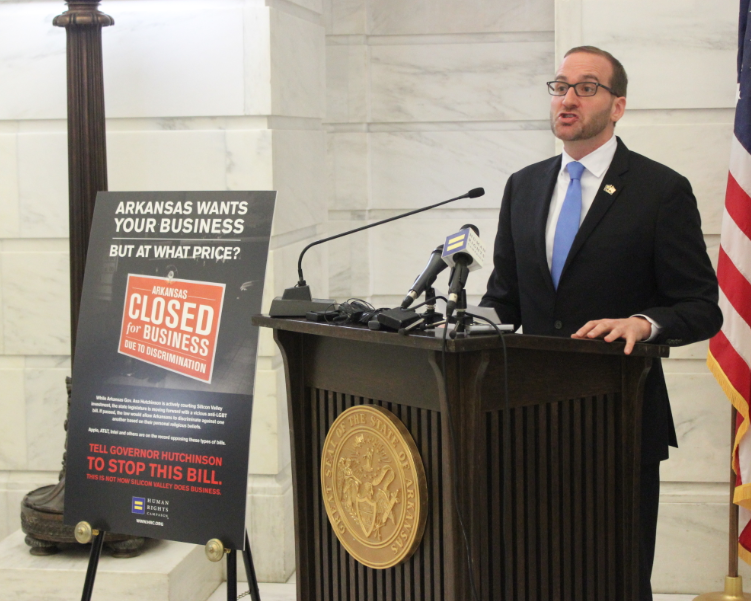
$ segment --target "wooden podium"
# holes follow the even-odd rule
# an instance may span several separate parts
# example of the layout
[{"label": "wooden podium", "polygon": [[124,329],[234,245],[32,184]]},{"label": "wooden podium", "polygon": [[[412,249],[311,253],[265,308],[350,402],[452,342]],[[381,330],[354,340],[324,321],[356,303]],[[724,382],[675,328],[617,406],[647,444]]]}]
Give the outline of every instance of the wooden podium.
[{"label": "wooden podium", "polygon": [[[255,316],[252,323],[273,329],[285,363],[292,448],[298,601],[473,601],[469,564],[455,499],[466,527],[475,585],[481,601],[633,601],[637,600],[641,405],[644,380],[654,357],[667,357],[668,347],[639,344],[630,357],[623,355],[623,344],[518,335],[506,335],[508,381],[504,383],[504,348],[497,335],[447,340],[446,373],[442,371],[442,339],[421,335],[404,336],[361,328]],[[399,416],[417,443],[427,475],[429,513],[422,542],[413,556],[393,569],[375,570],[363,566],[344,550],[329,524],[320,491],[320,453],[330,425],[342,411],[357,404],[379,404]],[[456,432],[456,461],[454,465],[447,410]],[[506,385],[510,409],[504,411]],[[504,483],[507,488],[507,507],[504,513]]]}]

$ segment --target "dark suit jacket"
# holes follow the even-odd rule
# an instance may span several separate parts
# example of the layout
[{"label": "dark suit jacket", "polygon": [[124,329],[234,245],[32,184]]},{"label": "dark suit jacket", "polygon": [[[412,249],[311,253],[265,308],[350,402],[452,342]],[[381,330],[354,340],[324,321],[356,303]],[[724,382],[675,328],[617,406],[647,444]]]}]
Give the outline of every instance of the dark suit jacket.
[{"label": "dark suit jacket", "polygon": [[[501,207],[498,231],[494,248],[494,269],[481,305],[494,307],[503,322],[523,327],[524,334],[569,336],[590,320],[645,314],[663,327],[655,343],[677,346],[712,337],[722,325],[717,280],[706,252],[696,201],[687,179],[667,167],[631,151],[618,139],[618,148],[591,207],[576,236],[561,275],[557,292],[554,287],[546,259],[545,230],[551,199],[561,164],[560,155],[530,166],[512,175],[507,182]],[[669,444],[676,447],[676,437],[661,364],[657,361],[646,380],[643,415],[642,463],[667,459]],[[608,185],[616,189],[611,195],[604,190]]]}]

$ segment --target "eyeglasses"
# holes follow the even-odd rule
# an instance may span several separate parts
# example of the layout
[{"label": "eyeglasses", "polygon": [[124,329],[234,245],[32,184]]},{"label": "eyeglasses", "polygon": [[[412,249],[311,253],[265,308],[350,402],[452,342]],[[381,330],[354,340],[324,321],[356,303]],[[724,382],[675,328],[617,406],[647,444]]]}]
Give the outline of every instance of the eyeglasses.
[{"label": "eyeglasses", "polygon": [[598,88],[603,88],[615,96],[618,96],[612,89],[602,84],[595,82],[580,82],[575,84],[571,84],[558,80],[547,82],[549,94],[555,96],[564,96],[568,93],[569,89],[573,87],[577,96],[582,97],[590,97],[596,95]]}]

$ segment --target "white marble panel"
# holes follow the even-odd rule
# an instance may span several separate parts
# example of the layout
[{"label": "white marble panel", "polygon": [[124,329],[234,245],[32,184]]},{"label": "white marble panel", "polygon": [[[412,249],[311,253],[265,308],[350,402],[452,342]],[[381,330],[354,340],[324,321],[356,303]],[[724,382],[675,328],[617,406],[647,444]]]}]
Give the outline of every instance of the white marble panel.
[{"label": "white marble panel", "polygon": [[245,91],[244,112],[249,115],[267,115],[272,113],[271,40],[271,24],[270,9],[264,6],[246,5],[243,10],[244,36],[244,50],[243,54],[244,66],[243,78]]},{"label": "white marble panel", "polygon": [[553,155],[553,135],[548,131],[533,130],[529,131],[467,131],[376,133],[370,134],[372,199],[370,208],[414,208],[457,196],[475,187],[485,187],[486,195],[478,199],[460,201],[452,207],[499,208],[505,184],[509,175],[528,165]]},{"label": "white marble panel", "polygon": [[368,90],[368,48],[364,45],[348,45],[331,45],[326,47],[326,78],[327,108],[326,121],[331,122],[367,122]]},{"label": "white marble panel", "polygon": [[113,132],[108,135],[107,146],[110,190],[126,191],[131,190],[224,190],[227,186],[227,157],[224,132],[220,131],[155,131]]},{"label": "white marble panel", "polygon": [[[322,14],[323,10],[323,0],[281,0],[284,2],[290,2],[290,3],[308,10],[314,13]],[[274,1],[271,0],[270,4]]]},{"label": "white marble panel", "polygon": [[64,448],[65,434],[63,426],[67,411],[67,395],[64,377],[71,375],[69,368],[49,368],[45,369],[24,369],[26,417],[26,428],[28,468],[34,470],[60,470]]},{"label": "white marble panel", "polygon": [[[374,255],[368,255],[374,230],[359,233],[328,243],[328,257],[329,291],[331,297],[341,302],[353,297],[364,299],[369,298],[373,293],[371,278],[371,272]],[[366,225],[367,221],[353,221],[337,220],[328,224],[326,236],[334,235],[348,229],[353,229]]]},{"label": "white marble panel", "polygon": [[338,133],[327,135],[327,151],[329,182],[329,208],[343,210],[361,210],[367,208],[369,184],[368,172],[369,160],[368,135],[364,133]]},{"label": "white marble panel", "polygon": [[17,142],[17,136],[13,134],[0,134],[0,238],[7,237],[20,237],[20,214],[18,180]]},{"label": "white marble panel", "polygon": [[0,6],[0,120],[31,119],[58,119],[66,117],[66,35],[64,29],[52,26],[52,19],[66,10],[62,2],[2,2]]},{"label": "white marble panel", "polygon": [[367,34],[367,0],[329,0],[329,4],[328,9],[325,13],[327,17],[327,33],[334,34]]},{"label": "white marble panel", "polygon": [[276,390],[277,380],[275,370],[267,370],[257,369],[255,380],[249,459],[249,473],[256,474],[277,474],[280,470],[278,448],[278,422]]},{"label": "white marble panel", "polygon": [[25,469],[27,462],[26,415],[24,387],[24,374],[22,369],[0,369],[0,470]]},{"label": "white marble panel", "polygon": [[227,190],[273,190],[272,139],[272,132],[268,130],[226,130],[226,171]]},{"label": "white marble panel", "polygon": [[[0,354],[4,354],[5,345],[4,326],[3,307],[4,309],[3,296],[3,282],[2,267],[2,263],[0,260]],[[4,365],[2,367],[14,367],[16,366]]]},{"label": "white marble panel", "polygon": [[[254,556],[254,562],[258,579],[267,582],[286,582],[295,569],[293,501],[290,471],[288,467],[277,476],[250,476],[246,521],[249,539]],[[245,573],[240,578],[245,581]]]},{"label": "white marble panel", "polygon": [[322,131],[308,130],[274,130],[273,135],[273,149],[274,189],[278,191],[273,230],[275,235],[301,229],[322,222],[326,220],[326,200],[325,196],[326,178],[326,162],[325,135]]},{"label": "white marble panel", "polygon": [[700,209],[702,220],[702,228],[705,234],[720,234],[729,162],[731,141],[733,134],[733,124],[711,124],[631,126],[626,123],[618,125],[617,132],[630,149],[669,166],[690,179]]},{"label": "white marble panel", "polygon": [[670,461],[662,462],[661,477],[663,481],[694,482],[722,482],[728,475],[730,453],[729,426],[730,405],[721,389],[706,367],[702,366],[701,373],[666,374],[666,378],[679,445],[678,449],[670,448]]},{"label": "white marble panel", "polygon": [[411,0],[407,2],[398,0],[368,0],[369,34],[374,35],[459,33],[526,31],[547,31],[553,29],[554,5],[552,0],[505,0],[501,2],[494,0],[465,0],[459,3],[452,0]]},{"label": "white marble panel", "polygon": [[115,18],[116,24],[103,30],[103,51],[106,112],[109,117],[210,116],[243,114],[244,105],[243,46],[243,17],[242,4],[233,0],[212,0],[177,2],[158,0],[147,2],[114,1],[101,8]]},{"label": "white marble panel", "polygon": [[70,353],[69,263],[68,254],[60,252],[4,252],[0,258],[2,267],[2,311],[4,342],[5,354],[28,355],[66,355]]},{"label": "white marble panel", "polygon": [[288,13],[271,9],[271,62],[272,112],[276,115],[323,118],[325,113],[325,29],[321,26],[298,18]]},{"label": "white marble panel", "polygon": [[[468,221],[458,212],[454,219],[421,219],[417,217],[392,223],[380,228],[374,228],[370,233],[370,256],[372,289],[379,295],[395,295],[402,299],[417,276],[425,265],[431,252],[445,240],[446,236],[458,230]],[[481,269],[471,272],[466,285],[467,295],[481,295],[485,292],[487,281],[492,270],[492,260],[487,260]],[[497,227],[497,219],[473,219],[470,221],[479,228],[487,253],[491,254],[493,241]],[[438,276],[435,287],[447,291],[449,269]]]},{"label": "white marble panel", "polygon": [[20,236],[25,237],[68,237],[68,190],[67,137],[65,133],[29,133],[18,135],[18,167],[20,222]]},{"label": "white marble panel", "polygon": [[543,84],[554,71],[554,44],[547,42],[502,42],[498,43],[465,43],[447,44],[375,46],[371,48],[371,112],[373,121],[460,121],[549,119],[549,97]]},{"label": "white marble panel", "polygon": [[[8,502],[8,495],[3,492],[5,491],[0,491],[0,541],[6,537],[13,531],[18,529],[15,522],[11,531],[9,528],[7,516],[10,512]],[[18,506],[14,506],[12,513],[14,514],[18,514]]]},{"label": "white marble panel", "polygon": [[629,75],[629,105],[634,108],[700,108],[733,107],[735,103],[738,5],[732,2],[708,2],[701,0],[582,0],[582,42],[607,49],[622,62]]},{"label": "white marble panel", "polygon": [[708,350],[708,341],[701,341],[696,343],[678,347],[670,347],[670,359],[706,359]]},{"label": "white marble panel", "polygon": [[[679,593],[696,594],[722,590],[728,562],[728,503],[660,503],[658,520],[655,562],[652,577],[652,585],[654,593]],[[751,570],[742,560],[739,567],[747,590],[751,577]]]}]

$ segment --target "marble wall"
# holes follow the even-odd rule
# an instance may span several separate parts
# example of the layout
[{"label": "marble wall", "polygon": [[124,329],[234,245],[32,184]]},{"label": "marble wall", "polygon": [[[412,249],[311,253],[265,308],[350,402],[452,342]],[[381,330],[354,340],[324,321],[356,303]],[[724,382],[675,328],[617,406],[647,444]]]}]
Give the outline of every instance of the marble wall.
[{"label": "marble wall", "polygon": [[[696,192],[710,253],[716,257],[733,119],[737,6],[691,0],[418,0],[103,0],[102,9],[115,17],[116,25],[103,31],[110,190],[210,190],[277,189],[279,193],[265,303],[294,281],[297,254],[308,241],[458,195],[481,185],[487,194],[319,247],[305,256],[305,275],[316,296],[361,297],[381,306],[398,304],[432,249],[466,222],[475,223],[490,246],[505,181],[513,171],[558,152],[548,124],[548,98],[543,86],[567,48],[581,44],[601,45],[623,60],[631,79],[627,114],[617,130],[627,145],[688,175]],[[25,492],[56,477],[61,457],[65,405],[63,379],[69,371],[65,90],[65,33],[50,23],[64,8],[63,2],[0,0],[0,538],[18,528],[18,503]],[[706,343],[675,350],[666,367],[681,447],[665,465],[655,587],[662,592],[701,592],[719,587],[724,569],[729,406],[704,365]],[[262,579],[285,581],[294,563],[288,435],[283,374],[274,342],[262,335],[251,450],[248,521]],[[488,266],[468,279],[469,302],[478,301],[490,271]]]},{"label": "marble wall", "polygon": [[[105,0],[100,8],[115,18],[116,25],[103,30],[108,163],[110,190],[278,190],[278,197],[266,288],[267,301],[290,283],[293,262],[302,245],[323,232],[326,219],[325,134],[321,126],[325,108],[325,30],[319,1],[195,0],[180,3],[169,0]],[[64,2],[1,2],[0,7],[0,538],[19,528],[19,501],[27,490],[55,480],[62,456],[65,397],[64,378],[69,372],[66,97],[65,88],[65,30],[51,26],[53,17],[65,10]],[[289,445],[281,364],[273,340],[264,332],[261,343],[250,457],[248,522],[260,579],[284,582],[294,570]],[[308,259],[309,275],[323,282],[321,292],[325,294],[325,253]]]},{"label": "marble wall", "polygon": [[[547,125],[547,95],[539,91],[554,62],[554,4],[545,0],[473,0],[458,7],[447,0],[384,1],[358,0],[329,0],[326,15],[327,37],[327,108],[326,121],[329,170],[329,232],[339,231],[462,194],[473,187],[485,187],[486,197],[463,201],[333,243],[329,250],[330,291],[337,298],[352,296],[367,298],[379,305],[399,303],[434,248],[469,220],[477,225],[487,241],[494,236],[498,208],[506,178],[517,169],[553,154],[553,143]],[[468,284],[469,299],[476,302],[483,291],[490,269],[474,272]]]}]

